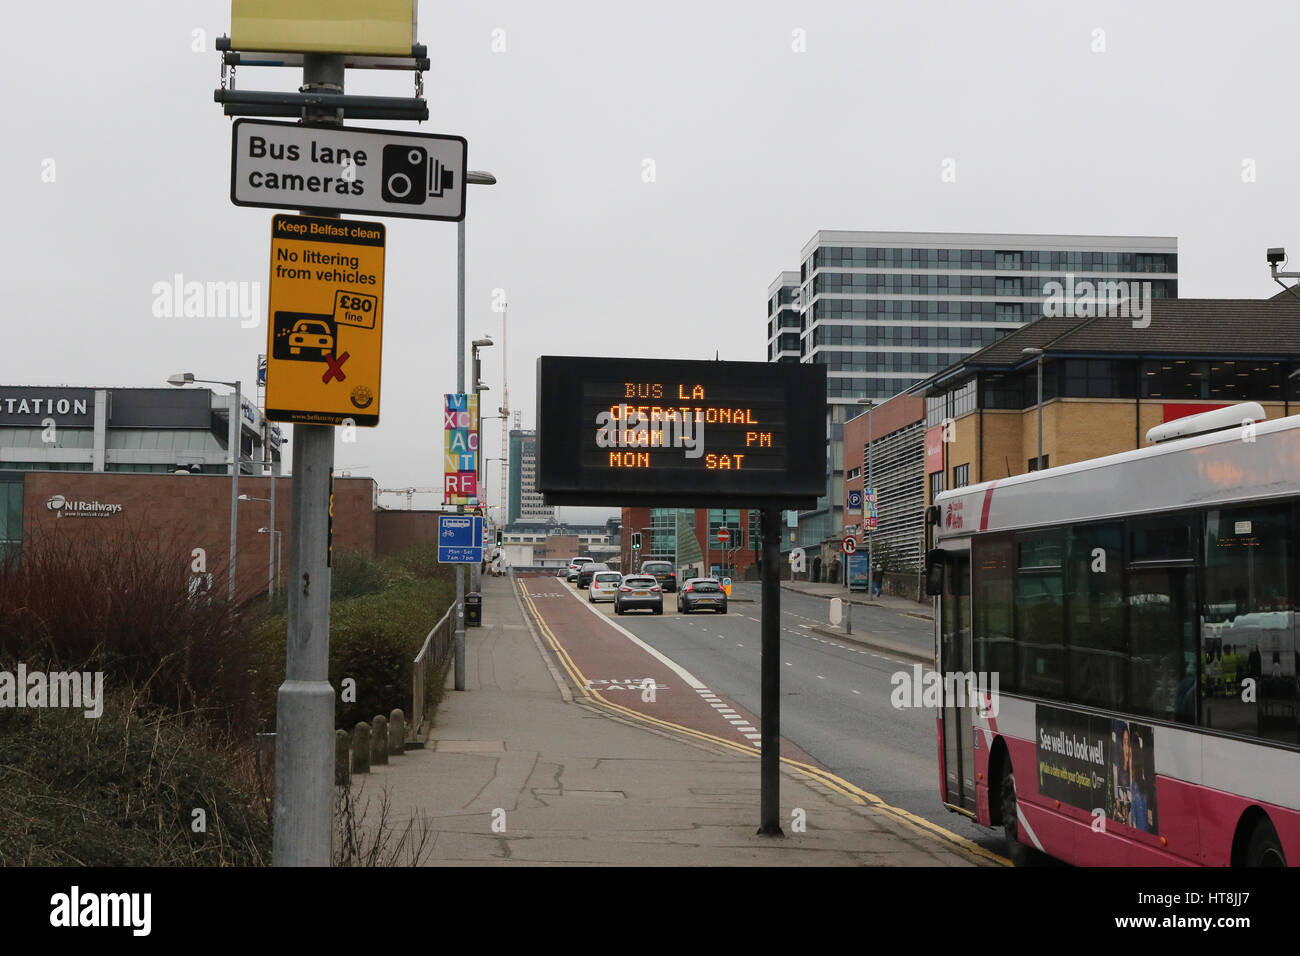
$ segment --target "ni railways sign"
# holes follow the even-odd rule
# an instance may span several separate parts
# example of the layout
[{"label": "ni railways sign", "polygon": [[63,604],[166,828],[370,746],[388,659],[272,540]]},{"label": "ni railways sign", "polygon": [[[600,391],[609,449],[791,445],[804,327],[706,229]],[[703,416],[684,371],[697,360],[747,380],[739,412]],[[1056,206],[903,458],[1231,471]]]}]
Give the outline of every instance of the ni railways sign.
[{"label": "ni railways sign", "polygon": [[824,366],[810,364],[601,358],[544,356],[538,359],[538,442],[537,487],[549,504],[700,506],[811,508],[826,489],[826,374]]}]

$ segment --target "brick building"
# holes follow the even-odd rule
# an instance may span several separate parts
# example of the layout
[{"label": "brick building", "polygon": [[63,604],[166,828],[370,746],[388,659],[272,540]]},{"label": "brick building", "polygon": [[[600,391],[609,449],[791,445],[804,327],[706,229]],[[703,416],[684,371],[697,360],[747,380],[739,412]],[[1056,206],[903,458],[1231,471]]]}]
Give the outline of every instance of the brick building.
[{"label": "brick building", "polygon": [[[916,391],[926,397],[926,504],[940,491],[1037,469],[1039,412],[1041,406],[1043,467],[1053,467],[1143,447],[1146,433],[1154,425],[1242,401],[1259,401],[1270,419],[1293,414],[1300,399],[1300,385],[1293,376],[1300,367],[1300,298],[1288,292],[1267,300],[1211,299],[1154,300],[1147,325],[1118,314],[1094,317],[1043,317],[937,374]],[[1041,359],[1042,405],[1037,398]]]},{"label": "brick building", "polygon": [[[230,477],[214,475],[51,471],[0,471],[0,502],[7,502],[6,527],[20,553],[42,540],[80,542],[113,535],[128,535],[148,545],[170,551],[193,572],[195,549],[201,549],[207,577],[199,584],[223,595],[226,591],[230,533]],[[393,553],[416,543],[437,540],[437,512],[387,511],[376,506],[377,485],[371,478],[336,478],[334,482],[333,552],[358,551],[373,556]],[[239,482],[239,493],[251,499],[238,501],[236,595],[241,601],[266,591],[273,543],[279,545],[281,583],[289,578],[290,542],[258,530],[271,527],[269,501],[271,479],[244,475]],[[274,530],[283,534],[292,526],[292,478],[275,479],[276,512]]]}]

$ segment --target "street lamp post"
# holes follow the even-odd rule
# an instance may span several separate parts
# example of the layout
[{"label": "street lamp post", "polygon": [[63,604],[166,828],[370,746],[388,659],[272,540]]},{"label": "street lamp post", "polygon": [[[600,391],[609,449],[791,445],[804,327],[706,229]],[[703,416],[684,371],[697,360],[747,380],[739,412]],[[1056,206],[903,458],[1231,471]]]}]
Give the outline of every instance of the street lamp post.
[{"label": "street lamp post", "polygon": [[[275,553],[275,539],[273,535],[268,541],[268,600],[273,597],[276,583],[276,571],[277,565]],[[257,497],[244,494],[240,494],[238,500],[243,501],[258,501],[270,504],[271,508],[271,520],[274,524],[274,499]],[[259,533],[265,533],[268,529],[259,529]]]},{"label": "street lamp post", "polygon": [[237,512],[240,448],[241,444],[242,386],[240,381],[228,382],[217,380],[198,379],[190,371],[169,376],[166,383],[178,387],[196,383],[224,385],[233,389],[233,401],[229,417],[228,442],[230,457],[231,492],[228,585],[228,598],[233,603],[235,595],[237,548]]},{"label": "street lamp post", "polygon": [[1021,350],[1023,354],[1037,357],[1037,445],[1036,468],[1037,472],[1043,470],[1043,367],[1044,349],[1028,347]]},{"label": "street lamp post", "polygon": [[[477,399],[477,408],[481,411],[481,393],[489,389],[482,381],[479,350],[493,345],[492,338],[485,336],[471,342],[472,356],[472,386]],[[482,418],[480,413],[478,424],[478,447],[475,451],[475,495],[479,500],[486,517],[486,496],[483,490],[482,479],[484,470],[482,462],[483,443]],[[481,586],[480,578],[482,569],[481,562],[470,567],[471,591],[478,592]]]},{"label": "street lamp post", "polygon": [[274,563],[274,580],[277,588],[279,584],[282,554],[281,548],[283,531],[271,529],[264,527],[258,530],[258,534],[267,534],[271,535],[270,541],[273,545],[275,554]]},{"label": "street lamp post", "polygon": [[[465,217],[458,224],[457,255],[457,393],[465,393],[465,264],[466,236]],[[465,631],[464,618],[465,566],[459,563],[456,567],[456,599],[457,611],[454,635],[454,688],[458,691],[465,690]],[[469,170],[465,178],[465,184],[494,185],[497,181],[494,175],[487,172]],[[462,514],[465,506],[458,506],[457,511]]]}]

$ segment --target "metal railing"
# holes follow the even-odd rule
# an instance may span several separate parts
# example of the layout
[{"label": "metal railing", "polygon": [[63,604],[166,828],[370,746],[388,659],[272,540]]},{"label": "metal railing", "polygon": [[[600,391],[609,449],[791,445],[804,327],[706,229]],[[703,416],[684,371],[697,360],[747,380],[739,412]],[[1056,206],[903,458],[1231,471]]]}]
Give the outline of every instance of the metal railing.
[{"label": "metal railing", "polygon": [[411,725],[411,737],[418,737],[424,730],[426,677],[432,667],[432,673],[440,676],[444,674],[452,652],[457,609],[457,605],[454,601],[445,615],[434,625],[413,661],[413,685]]}]

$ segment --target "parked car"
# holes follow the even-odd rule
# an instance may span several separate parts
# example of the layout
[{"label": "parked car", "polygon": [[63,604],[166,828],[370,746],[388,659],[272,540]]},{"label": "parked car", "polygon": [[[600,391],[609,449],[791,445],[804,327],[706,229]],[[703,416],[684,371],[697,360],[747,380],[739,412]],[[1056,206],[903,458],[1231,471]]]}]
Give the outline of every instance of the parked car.
[{"label": "parked car", "polygon": [[570,582],[576,582],[578,578],[578,573],[582,565],[593,561],[595,559],[588,557],[573,557],[569,562],[566,580]]},{"label": "parked car", "polygon": [[623,577],[619,572],[597,570],[592,577],[589,589],[589,603],[595,603],[606,600],[614,601],[618,593]]},{"label": "parked car", "polygon": [[614,602],[616,615],[621,615],[629,610],[642,609],[650,610],[655,614],[663,614],[663,590],[654,577],[640,574],[626,576],[620,585]]},{"label": "parked car", "polygon": [[588,588],[595,572],[612,570],[605,563],[589,562],[583,564],[580,568],[578,573],[577,584],[578,589],[584,589]]},{"label": "parked car", "polygon": [[639,573],[654,576],[665,592],[677,592],[677,576],[672,562],[655,560],[643,562]]},{"label": "parked car", "polygon": [[714,578],[694,578],[687,580],[677,596],[677,609],[679,613],[690,613],[696,610],[708,609],[718,613],[727,613],[728,598],[719,581]]}]

